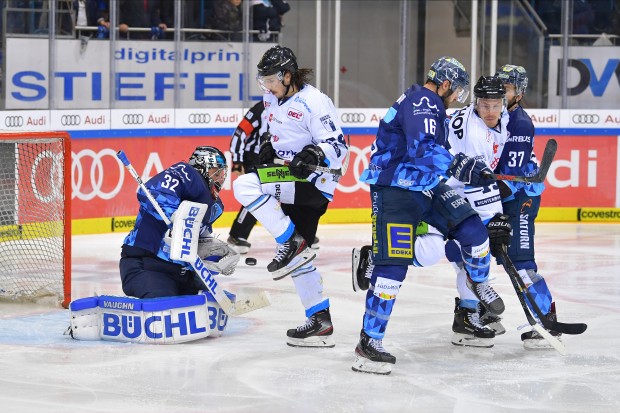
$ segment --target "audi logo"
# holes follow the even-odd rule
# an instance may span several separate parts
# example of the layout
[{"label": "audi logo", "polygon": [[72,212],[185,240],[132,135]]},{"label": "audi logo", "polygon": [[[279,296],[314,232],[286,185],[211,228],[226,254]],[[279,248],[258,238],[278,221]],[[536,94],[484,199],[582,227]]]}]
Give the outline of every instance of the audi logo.
[{"label": "audi logo", "polygon": [[51,203],[63,198],[63,157],[62,153],[55,153],[52,151],[46,150],[38,154],[35,158],[32,167],[30,178],[31,187],[35,198],[44,203]]},{"label": "audi logo", "polygon": [[345,123],[361,123],[365,122],[366,118],[366,116],[362,113],[342,113],[340,117],[341,121]]},{"label": "audi logo", "polygon": [[596,114],[573,114],[572,119],[573,123],[578,124],[595,124],[599,123],[600,119],[600,117]]},{"label": "audi logo", "polygon": [[211,116],[207,113],[191,113],[188,118],[189,123],[192,124],[207,124],[211,122]]},{"label": "audi logo", "polygon": [[139,125],[143,123],[144,121],[144,116],[141,114],[127,114],[123,115],[122,120],[123,124],[128,125]]},{"label": "audi logo", "polygon": [[78,115],[62,115],[61,120],[61,125],[64,126],[77,126],[81,124],[81,117]]},{"label": "audi logo", "polygon": [[24,123],[24,120],[22,116],[9,116],[5,117],[5,126],[8,127],[22,127]]},{"label": "audi logo", "polygon": [[[108,148],[103,149],[98,152],[88,149],[84,149],[76,154],[72,154],[72,198],[77,198],[84,201],[88,201],[96,197],[106,200],[114,198],[121,190],[124,180],[124,173],[125,169],[123,165],[116,156],[116,151]],[[103,191],[103,185],[105,181],[105,171],[102,160],[106,156],[112,158],[118,166],[117,183],[113,189],[107,192]],[[89,171],[85,171],[81,161],[86,158],[90,158],[93,160]],[[88,188],[88,192],[83,192],[83,188]],[[84,181],[88,178],[88,182]]]}]

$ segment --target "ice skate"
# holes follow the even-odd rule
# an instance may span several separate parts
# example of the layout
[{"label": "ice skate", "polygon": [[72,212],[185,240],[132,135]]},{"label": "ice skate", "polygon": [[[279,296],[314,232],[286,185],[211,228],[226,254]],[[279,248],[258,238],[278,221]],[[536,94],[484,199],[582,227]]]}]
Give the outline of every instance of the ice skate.
[{"label": "ice skate", "polygon": [[332,336],[333,330],[329,308],[314,314],[306,320],[305,324],[294,329],[287,330],[287,345],[294,347],[325,347],[330,348],[335,346],[335,342]]},{"label": "ice skate", "polygon": [[[521,339],[523,343],[524,348],[529,350],[548,349],[553,349],[554,347],[549,344],[536,330],[532,329],[532,330],[521,334]],[[545,316],[549,319],[553,321],[557,321],[557,315],[555,309],[555,303],[552,302],[550,312]],[[550,334],[556,338],[561,341],[561,333],[551,330],[547,330]]]},{"label": "ice skate", "polygon": [[278,280],[283,278],[290,274],[302,266],[311,261],[316,257],[316,253],[309,248],[304,238],[295,231],[288,240],[281,244],[277,244],[276,255],[272,261],[267,267],[268,271],[271,273],[274,280]]},{"label": "ice skate", "polygon": [[506,331],[504,327],[501,322],[502,318],[499,316],[488,311],[481,305],[480,314],[480,320],[483,326],[487,327],[494,331],[496,336],[504,334]]},{"label": "ice skate", "polygon": [[246,254],[248,253],[250,248],[251,248],[251,243],[250,243],[245,239],[240,237],[238,238],[232,236],[228,236],[227,243],[231,245],[239,254]]},{"label": "ice skate", "polygon": [[396,358],[383,348],[381,339],[376,339],[369,337],[362,329],[360,336],[360,340],[355,350],[356,356],[355,360],[352,366],[352,370],[360,372],[387,375],[391,373],[392,365],[395,364]]},{"label": "ice skate", "polygon": [[505,306],[502,299],[496,291],[491,286],[488,282],[489,281],[480,283],[475,282],[467,275],[466,285],[474,293],[486,310],[496,315],[502,314],[505,310]]},{"label": "ice skate", "polygon": [[460,302],[460,298],[455,298],[454,322],[452,327],[453,333],[452,342],[454,345],[475,347],[484,347],[489,348],[494,346],[493,339],[496,336],[493,330],[485,326],[480,322],[479,315],[477,311],[459,306]]},{"label": "ice skate", "polygon": [[371,246],[364,246],[360,249],[355,247],[352,252],[352,285],[354,291],[364,291],[368,290],[370,283],[370,279],[374,266],[372,262]]},{"label": "ice skate", "polygon": [[311,245],[310,246],[311,249],[318,250],[320,248],[319,241],[320,241],[318,237],[315,236],[313,241]]}]

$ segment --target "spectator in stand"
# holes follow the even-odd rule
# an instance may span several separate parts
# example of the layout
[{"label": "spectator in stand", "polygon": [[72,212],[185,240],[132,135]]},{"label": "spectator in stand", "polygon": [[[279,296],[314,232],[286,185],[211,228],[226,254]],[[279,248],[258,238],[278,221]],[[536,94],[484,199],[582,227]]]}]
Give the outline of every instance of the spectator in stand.
[{"label": "spectator in stand", "polygon": [[241,32],[243,28],[242,12],[241,7],[242,0],[217,0],[214,5],[213,15],[210,17],[209,28],[217,30],[221,30],[228,33],[215,33],[210,36],[211,40],[241,41],[242,37]]},{"label": "spectator in stand", "polygon": [[99,0],[73,0],[73,8],[75,15],[75,26],[97,26],[98,19],[104,17],[104,14],[107,15],[107,6],[106,2]]},{"label": "spectator in stand", "polygon": [[149,39],[153,36],[150,31],[130,31],[130,28],[146,28],[150,29],[156,25],[153,24],[156,19],[153,18],[156,10],[151,3],[158,3],[157,1],[147,0],[121,0],[119,3],[119,37],[123,39]]},{"label": "spectator in stand", "polygon": [[257,35],[255,35],[254,39],[262,42],[277,42],[277,38],[271,33],[280,33],[282,26],[283,15],[290,10],[290,6],[285,0],[252,0],[252,29],[261,32]]}]

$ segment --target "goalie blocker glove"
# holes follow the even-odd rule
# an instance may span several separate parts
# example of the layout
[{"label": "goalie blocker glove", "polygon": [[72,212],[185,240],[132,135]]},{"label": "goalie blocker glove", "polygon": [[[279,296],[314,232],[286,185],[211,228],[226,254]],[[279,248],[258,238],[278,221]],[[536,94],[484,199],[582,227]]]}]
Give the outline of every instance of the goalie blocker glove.
[{"label": "goalie blocker glove", "polygon": [[509,216],[505,214],[497,214],[488,222],[487,227],[489,239],[489,244],[491,253],[495,258],[499,257],[504,246],[508,247],[511,241],[512,229]]},{"label": "goalie blocker glove", "polygon": [[289,168],[292,175],[297,178],[304,179],[308,177],[312,172],[307,166],[328,166],[324,163],[325,155],[321,148],[315,145],[307,145],[293,158],[289,165]]},{"label": "goalie blocker glove", "polygon": [[484,162],[473,157],[470,157],[462,153],[458,153],[449,165],[446,172],[448,177],[452,177],[468,185],[476,187],[489,185],[496,181],[485,174],[492,174],[492,172]]}]

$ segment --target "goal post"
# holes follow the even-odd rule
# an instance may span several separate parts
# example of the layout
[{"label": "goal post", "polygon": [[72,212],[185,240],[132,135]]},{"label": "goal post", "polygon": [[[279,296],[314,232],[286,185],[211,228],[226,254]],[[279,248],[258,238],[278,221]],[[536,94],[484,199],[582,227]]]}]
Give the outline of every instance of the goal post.
[{"label": "goal post", "polygon": [[22,133],[0,133],[0,299],[30,302],[55,302],[67,307],[71,299],[71,145],[69,133],[64,132],[26,132]]}]

